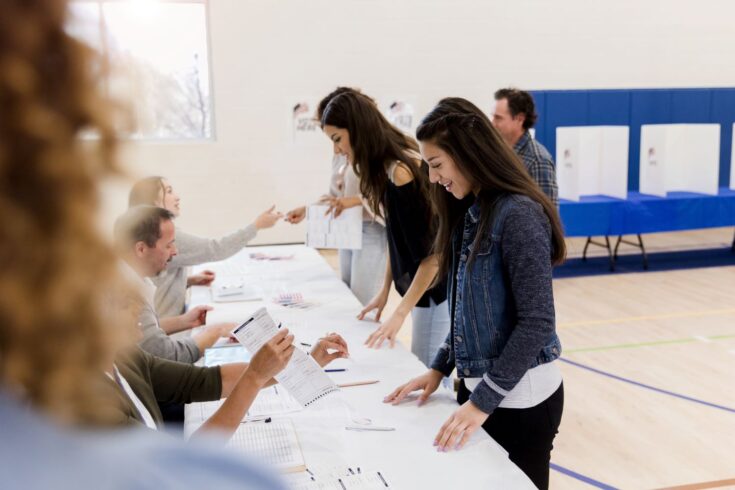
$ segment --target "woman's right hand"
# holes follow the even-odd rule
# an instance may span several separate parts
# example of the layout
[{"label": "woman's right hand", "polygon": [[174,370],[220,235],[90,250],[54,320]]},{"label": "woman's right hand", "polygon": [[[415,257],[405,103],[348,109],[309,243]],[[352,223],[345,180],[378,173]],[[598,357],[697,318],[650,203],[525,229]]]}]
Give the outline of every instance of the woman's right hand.
[{"label": "woman's right hand", "polygon": [[389,292],[385,290],[381,290],[360,312],[357,316],[357,320],[363,320],[367,314],[374,310],[378,309],[374,320],[379,323],[381,314],[387,303]]},{"label": "woman's right hand", "polygon": [[302,206],[294,209],[286,213],[285,220],[293,224],[297,224],[301,222],[305,218],[306,214],[306,207]]},{"label": "woman's right hand", "polygon": [[433,369],[431,369],[424,374],[411,380],[395,389],[395,390],[384,398],[384,403],[390,403],[396,405],[403,401],[407,395],[418,390],[423,390],[418,399],[418,406],[423,405],[431,394],[436,391],[443,377],[442,373]]}]

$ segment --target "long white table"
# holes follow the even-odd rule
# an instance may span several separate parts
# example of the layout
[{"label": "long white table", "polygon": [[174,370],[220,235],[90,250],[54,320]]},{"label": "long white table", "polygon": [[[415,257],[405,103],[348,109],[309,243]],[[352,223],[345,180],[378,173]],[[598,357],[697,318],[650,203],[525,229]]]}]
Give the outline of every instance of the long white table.
[{"label": "long white table", "polygon": [[[208,314],[208,322],[230,321],[240,323],[259,307],[266,306],[273,317],[295,333],[297,347],[300,342],[312,344],[327,332],[338,332],[348,343],[351,356],[349,360],[339,360],[328,367],[347,368],[346,372],[330,373],[336,383],[374,379],[380,381],[376,384],[344,388],[338,393],[327,396],[324,401],[299,412],[281,416],[293,419],[307,466],[360,465],[381,471],[394,489],[480,488],[533,489],[532,483],[507,457],[506,452],[481,429],[462,450],[439,454],[432,445],[433,439],[443,423],[458,406],[453,393],[441,387],[424,406],[417,408],[415,398],[398,406],[383,404],[383,397],[400,384],[426,371],[425,366],[399,342],[395,348],[368,349],[362,344],[377,324],[355,320],[361,306],[348,288],[315,250],[302,246],[250,247],[227,261],[202,266],[217,271],[217,281],[236,281],[242,278],[263,288],[263,301],[223,303],[213,303],[209,288],[192,288],[191,304],[211,304],[215,309]],[[271,299],[279,294],[300,292],[306,301],[318,303],[316,307],[303,311],[277,305]],[[371,419],[375,425],[396,427],[393,432],[360,432],[345,430],[345,425],[354,425],[350,419]],[[201,424],[201,417],[194,417],[196,406],[187,406],[186,432],[190,433]],[[274,261],[256,261],[250,258],[250,252],[284,256],[293,255],[292,260]]]}]

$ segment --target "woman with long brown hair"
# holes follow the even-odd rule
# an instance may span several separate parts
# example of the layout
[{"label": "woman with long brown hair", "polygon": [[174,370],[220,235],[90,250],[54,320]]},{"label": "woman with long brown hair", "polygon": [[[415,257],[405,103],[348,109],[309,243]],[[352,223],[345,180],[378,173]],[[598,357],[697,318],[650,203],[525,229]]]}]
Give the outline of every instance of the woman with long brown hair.
[{"label": "woman with long brown hair", "polygon": [[122,431],[94,434],[73,430],[69,425],[92,421],[107,423],[114,415],[103,372],[111,366],[115,352],[133,342],[135,312],[124,316],[117,310],[126,303],[110,306],[111,292],[122,293],[131,289],[119,278],[116,258],[110,244],[99,233],[98,220],[100,180],[120,173],[114,161],[117,140],[110,121],[111,104],[103,98],[99,67],[104,66],[87,46],[67,35],[68,3],[61,0],[3,0],[0,4],[0,230],[0,421],[0,479],[4,488],[130,488],[153,489],[193,486],[224,488],[280,488],[276,481],[237,458],[154,434]]},{"label": "woman with long brown hair", "polygon": [[[383,286],[382,276],[374,274],[375,270],[385,270],[387,243],[384,222],[370,212],[370,207],[360,195],[358,178],[352,166],[347,160],[344,154],[334,154],[332,162],[332,175],[328,194],[324,195],[316,202],[330,206],[327,213],[333,213],[336,218],[346,209],[358,206],[362,208],[362,248],[357,250],[339,249],[340,274],[343,281],[364,307]],[[320,121],[326,107],[333,98],[345,92],[360,92],[360,90],[348,87],[338,87],[327,95],[319,102],[315,116]],[[300,206],[286,213],[286,221],[296,225],[306,217],[306,206]]]},{"label": "woman with long brown hair", "polygon": [[323,130],[333,143],[335,154],[345,154],[360,180],[360,192],[369,205],[374,214],[385,219],[388,238],[389,257],[381,291],[361,311],[358,318],[363,319],[367,313],[377,309],[376,321],[380,321],[381,314],[386,304],[392,280],[402,299],[398,307],[366,341],[367,346],[378,348],[387,340],[392,347],[407,315],[411,312],[413,324],[412,350],[426,366],[430,363],[431,357],[443,340],[449,328],[449,319],[444,285],[430,287],[436,276],[438,265],[436,258],[431,252],[434,230],[429,201],[426,168],[421,163],[416,142],[398,130],[387,121],[372,99],[360,93],[347,92],[335,96],[324,110],[321,121]]},{"label": "woman with long brown hair", "polygon": [[436,355],[427,373],[399,387],[386,397],[385,402],[400,403],[411,391],[424,390],[418,400],[420,405],[436,390],[442,378],[456,369],[461,381],[457,398],[461,406],[442,426],[434,441],[440,452],[462,447],[475,430],[482,426],[509,454],[509,458],[523,470],[538,488],[547,488],[550,455],[563,410],[563,387],[561,375],[554,361],[561,354],[561,346],[556,333],[551,271],[566,255],[560,219],[555,207],[532,179],[517,157],[478,108],[465,99],[443,99],[423,120],[417,131],[422,156],[429,165],[433,203],[440,224],[433,249],[440,254],[439,274],[449,277],[448,297],[451,302],[451,331]]}]

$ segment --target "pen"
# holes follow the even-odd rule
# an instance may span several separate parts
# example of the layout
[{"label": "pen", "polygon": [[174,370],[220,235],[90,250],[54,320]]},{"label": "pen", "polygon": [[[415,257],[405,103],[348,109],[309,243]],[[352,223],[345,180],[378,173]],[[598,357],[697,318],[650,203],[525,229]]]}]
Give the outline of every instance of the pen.
[{"label": "pen", "polygon": [[367,380],[365,381],[357,381],[355,382],[338,384],[338,387],[343,388],[349,387],[366,385],[378,383],[380,381],[376,380]]},{"label": "pen", "polygon": [[385,486],[385,487],[389,487],[389,486],[385,480],[380,472],[378,470],[377,474]]},{"label": "pen", "polygon": [[345,429],[355,431],[395,431],[395,427],[379,426],[346,426]]},{"label": "pen", "polygon": [[246,419],[245,422],[260,422],[269,423],[273,422],[271,417],[253,417],[255,418]]},{"label": "pen", "polygon": [[312,344],[307,343],[303,342],[300,342],[300,345],[307,347],[312,347]]},{"label": "pen", "polygon": [[342,368],[338,368],[340,369],[325,369],[324,371],[328,373],[331,372],[344,372],[348,369]]}]

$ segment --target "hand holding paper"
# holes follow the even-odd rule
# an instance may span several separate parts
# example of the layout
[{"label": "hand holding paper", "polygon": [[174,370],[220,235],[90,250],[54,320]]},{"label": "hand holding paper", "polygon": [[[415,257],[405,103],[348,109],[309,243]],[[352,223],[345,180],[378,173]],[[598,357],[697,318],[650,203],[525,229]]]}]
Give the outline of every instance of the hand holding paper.
[{"label": "hand holding paper", "polygon": [[283,370],[290,360],[294,352],[295,347],[293,345],[294,336],[289,333],[288,329],[282,329],[269,341],[262,346],[253,357],[248,368],[262,386]]}]

